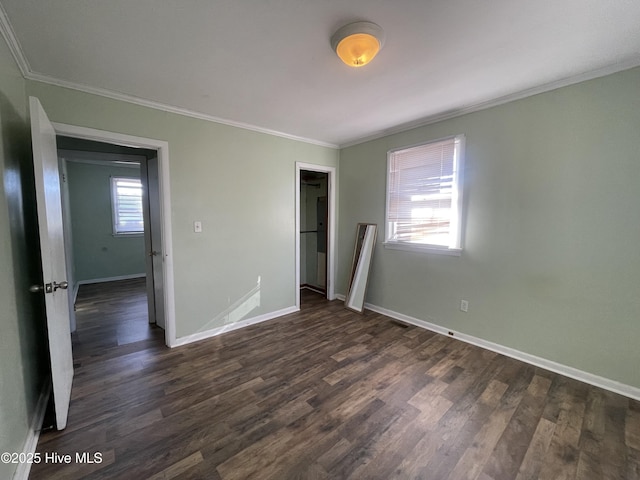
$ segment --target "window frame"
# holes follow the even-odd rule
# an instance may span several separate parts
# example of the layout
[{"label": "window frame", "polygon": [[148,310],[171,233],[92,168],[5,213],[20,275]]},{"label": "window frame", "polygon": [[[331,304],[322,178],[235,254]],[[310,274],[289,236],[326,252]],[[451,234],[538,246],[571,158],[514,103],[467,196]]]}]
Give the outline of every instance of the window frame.
[{"label": "window frame", "polygon": [[[123,237],[140,236],[144,235],[144,187],[141,178],[137,177],[117,175],[112,175],[110,178],[110,192],[112,216],[112,234],[116,237]],[[142,230],[130,231],[118,231],[118,216],[119,218],[118,208],[117,191],[116,193],[117,183],[119,180],[132,181],[136,181],[140,183],[141,197],[140,195],[142,208],[141,212]]]},{"label": "window frame", "polygon": [[[462,230],[463,216],[464,176],[466,135],[462,134],[457,134],[411,145],[392,149],[387,152],[386,179],[385,204],[385,239],[383,243],[385,248],[415,252],[454,256],[460,256],[463,249],[463,234]],[[449,245],[425,244],[389,239],[392,234],[389,220],[391,164],[393,154],[411,149],[443,142],[450,140],[458,143],[454,151],[453,168],[453,189],[451,201],[451,207],[452,211],[449,236]]]}]

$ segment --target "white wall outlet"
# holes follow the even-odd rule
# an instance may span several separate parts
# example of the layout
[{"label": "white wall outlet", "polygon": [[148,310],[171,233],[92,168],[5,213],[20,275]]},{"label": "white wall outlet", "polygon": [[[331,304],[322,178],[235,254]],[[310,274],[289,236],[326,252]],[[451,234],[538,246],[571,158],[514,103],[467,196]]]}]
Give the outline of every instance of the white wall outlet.
[{"label": "white wall outlet", "polygon": [[194,232],[197,233],[201,233],[202,231],[202,222],[200,221],[195,221],[194,224]]},{"label": "white wall outlet", "polygon": [[469,304],[470,303],[466,300],[461,300],[460,305],[460,310],[465,313],[468,312]]}]

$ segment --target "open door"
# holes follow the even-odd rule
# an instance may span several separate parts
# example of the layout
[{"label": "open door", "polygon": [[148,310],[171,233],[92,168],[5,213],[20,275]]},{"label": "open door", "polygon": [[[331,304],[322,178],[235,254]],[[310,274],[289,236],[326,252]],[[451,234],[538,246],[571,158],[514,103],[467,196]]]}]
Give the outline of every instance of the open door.
[{"label": "open door", "polygon": [[149,322],[154,323],[159,327],[166,329],[164,305],[163,251],[161,229],[162,220],[160,207],[159,172],[158,160],[156,156],[141,163],[141,179],[143,186],[143,211],[145,227],[144,229],[146,261],[146,284],[148,303]]},{"label": "open door", "polygon": [[30,109],[35,181],[42,268],[44,285],[33,285],[30,291],[44,294],[45,300],[52,379],[52,386],[56,426],[58,430],[64,429],[67,421],[73,376],[73,368],[69,308],[67,292],[66,269],[60,184],[56,140],[56,133],[38,99],[30,96]]}]

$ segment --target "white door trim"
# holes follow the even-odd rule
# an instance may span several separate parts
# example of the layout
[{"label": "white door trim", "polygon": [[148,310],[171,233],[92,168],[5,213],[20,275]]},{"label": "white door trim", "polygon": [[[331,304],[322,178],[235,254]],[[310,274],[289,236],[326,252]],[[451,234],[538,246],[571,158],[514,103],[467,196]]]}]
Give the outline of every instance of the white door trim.
[{"label": "white door trim", "polygon": [[173,266],[170,189],[169,166],[169,142],[83,127],[53,122],[52,123],[57,134],[77,138],[110,143],[125,146],[157,150],[158,154],[161,205],[163,258],[163,271],[165,295],[164,299],[166,319],[165,342],[167,346],[172,347],[176,345],[175,304]]},{"label": "white door trim", "polygon": [[335,270],[336,244],[335,240],[336,234],[336,193],[337,189],[336,180],[336,168],[334,167],[313,164],[296,162],[295,208],[295,265],[296,307],[300,309],[300,216],[300,172],[303,170],[328,173],[328,210],[329,214],[328,229],[328,255],[327,262],[328,266],[327,279],[327,297],[330,301],[335,299]]}]

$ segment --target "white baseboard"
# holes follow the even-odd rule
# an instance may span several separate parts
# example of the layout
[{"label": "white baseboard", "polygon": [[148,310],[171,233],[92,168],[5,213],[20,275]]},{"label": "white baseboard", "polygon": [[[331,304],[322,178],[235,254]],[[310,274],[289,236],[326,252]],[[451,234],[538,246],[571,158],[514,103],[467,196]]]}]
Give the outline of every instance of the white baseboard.
[{"label": "white baseboard", "polygon": [[100,278],[84,280],[80,280],[77,282],[77,286],[82,285],[100,283],[107,282],[123,280],[139,278],[147,277],[145,273],[139,273],[137,274],[133,274],[117,276]]},{"label": "white baseboard", "polygon": [[271,312],[234,323],[227,324],[222,326],[176,339],[175,343],[170,346],[175,347],[191,343],[216,336],[228,332],[266,321],[292,313],[299,311],[299,308],[292,306],[277,311]]},{"label": "white baseboard", "polygon": [[[476,337],[448,329],[431,322],[419,319],[365,302],[365,308],[403,322],[410,324],[469,343],[524,362],[565,376],[640,401],[640,388],[625,384],[540,357]],[[344,295],[339,294],[335,296],[340,300],[344,300]]]},{"label": "white baseboard", "polygon": [[562,364],[498,344],[476,337],[448,329],[438,325],[374,305],[366,303],[365,307],[373,311],[407,323],[421,327],[434,332],[453,337],[457,339],[504,355],[553,372],[635,399],[640,401],[640,388],[628,385]]},{"label": "white baseboard", "polygon": [[[51,390],[51,385],[49,381],[44,385],[36,406],[32,421],[22,452],[27,458],[33,455],[36,449]],[[28,480],[31,467],[31,463],[25,462],[19,464],[13,476],[13,480]]]},{"label": "white baseboard", "polygon": [[314,287],[313,285],[304,284],[300,286],[300,290],[309,290],[319,294],[326,295],[326,291],[324,291],[318,287]]}]

